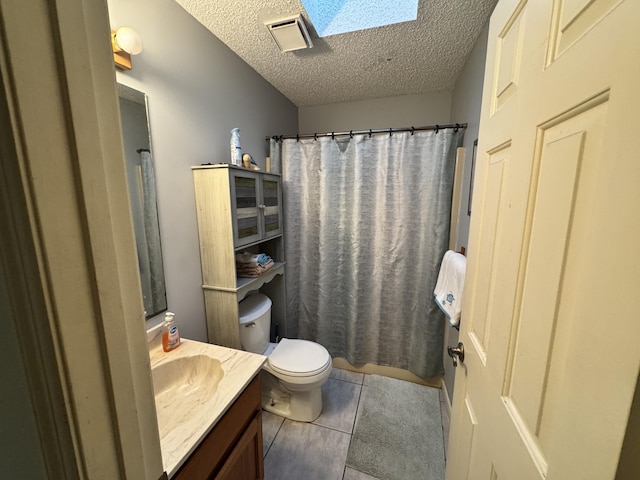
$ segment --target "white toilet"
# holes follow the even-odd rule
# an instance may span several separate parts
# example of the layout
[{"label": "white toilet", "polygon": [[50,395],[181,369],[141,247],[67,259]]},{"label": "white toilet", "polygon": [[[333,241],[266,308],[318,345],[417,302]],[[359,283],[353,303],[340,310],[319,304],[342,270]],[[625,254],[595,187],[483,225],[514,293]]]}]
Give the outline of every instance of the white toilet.
[{"label": "white toilet", "polygon": [[271,300],[263,294],[257,293],[249,296],[239,303],[240,335],[243,350],[264,355],[268,357],[261,373],[262,393],[262,407],[271,413],[294,420],[308,422],[314,421],[322,412],[322,402],[321,387],[328,379],[332,370],[332,361],[328,352],[323,346],[310,341],[284,338],[278,343],[269,343],[271,316]]}]

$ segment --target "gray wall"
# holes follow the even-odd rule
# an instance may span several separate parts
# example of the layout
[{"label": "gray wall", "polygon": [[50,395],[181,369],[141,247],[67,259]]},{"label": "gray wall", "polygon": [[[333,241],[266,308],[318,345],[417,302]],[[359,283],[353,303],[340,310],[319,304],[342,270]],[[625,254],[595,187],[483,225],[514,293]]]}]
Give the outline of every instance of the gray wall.
[{"label": "gray wall", "polygon": [[[297,131],[297,108],[206,29],[190,16],[174,0],[108,0],[111,27],[130,26],[142,36],[145,51],[132,58],[133,70],[116,75],[117,81],[146,93],[149,98],[149,119],[158,190],[158,206],[167,290],[168,308],[175,313],[183,337],[206,341],[206,325],[203,299],[193,184],[190,166],[211,162],[228,162],[230,130],[235,127],[240,128],[243,152],[251,153],[262,169],[269,151],[264,136]],[[148,328],[161,320],[161,316],[147,323]]]},{"label": "gray wall", "polygon": [[471,170],[471,157],[473,149],[473,143],[478,137],[486,52],[489,22],[487,22],[480,34],[472,51],[469,56],[458,80],[452,98],[451,115],[454,120],[459,118],[464,120],[468,125],[465,134],[464,144],[467,153],[465,161],[464,179],[458,226],[458,238],[456,247],[467,246],[470,216],[468,214],[468,204]]},{"label": "gray wall", "polygon": [[[468,126],[466,130],[464,144],[466,152],[463,188],[462,188],[456,250],[459,250],[460,246],[467,246],[470,216],[467,214],[471,171],[471,160],[473,149],[473,143],[478,137],[481,104],[488,31],[488,22],[481,32],[457,82],[453,93],[451,115],[455,121],[467,122]],[[456,346],[459,338],[457,330],[448,326],[445,329],[445,340],[444,361],[445,369],[444,382],[451,401],[454,386],[455,372],[451,360],[446,353],[446,346]]]},{"label": "gray wall", "polygon": [[318,133],[357,130],[378,129],[442,124],[450,122],[451,92],[435,92],[423,94],[398,96],[306,107],[299,107],[299,133]]}]

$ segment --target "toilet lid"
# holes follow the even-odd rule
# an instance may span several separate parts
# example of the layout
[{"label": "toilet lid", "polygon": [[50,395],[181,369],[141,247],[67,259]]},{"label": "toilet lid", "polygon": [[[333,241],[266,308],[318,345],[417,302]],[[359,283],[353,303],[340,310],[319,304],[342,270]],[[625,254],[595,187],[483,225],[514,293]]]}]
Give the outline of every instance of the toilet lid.
[{"label": "toilet lid", "polygon": [[310,376],[320,372],[326,368],[327,364],[331,359],[327,350],[322,346],[316,343],[304,340],[290,339],[285,338],[280,341],[268,358],[269,365],[275,370],[287,375],[296,376]]}]

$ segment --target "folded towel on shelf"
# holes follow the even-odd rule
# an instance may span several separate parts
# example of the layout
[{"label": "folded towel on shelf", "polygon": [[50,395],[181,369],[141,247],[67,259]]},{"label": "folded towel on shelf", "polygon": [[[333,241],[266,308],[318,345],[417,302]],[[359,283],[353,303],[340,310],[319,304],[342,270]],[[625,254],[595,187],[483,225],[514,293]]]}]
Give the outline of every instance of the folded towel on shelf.
[{"label": "folded towel on shelf", "polygon": [[256,278],[260,276],[271,269],[275,265],[272,259],[268,259],[270,260],[264,265],[256,264],[242,264],[236,263],[236,273],[237,277],[246,278]]},{"label": "folded towel on shelf", "polygon": [[252,264],[236,263],[236,271],[247,271],[251,272],[256,271],[261,271],[267,268],[271,268],[274,263],[271,259],[264,265],[256,264]]},{"label": "folded towel on shelf", "polygon": [[257,264],[263,266],[267,264],[272,258],[263,253],[255,254],[248,252],[244,252],[236,254],[236,263],[249,264]]},{"label": "folded towel on shelf", "polygon": [[451,325],[456,327],[459,325],[466,267],[466,256],[448,249],[443,258],[437,282],[433,293],[436,303],[448,318]]}]

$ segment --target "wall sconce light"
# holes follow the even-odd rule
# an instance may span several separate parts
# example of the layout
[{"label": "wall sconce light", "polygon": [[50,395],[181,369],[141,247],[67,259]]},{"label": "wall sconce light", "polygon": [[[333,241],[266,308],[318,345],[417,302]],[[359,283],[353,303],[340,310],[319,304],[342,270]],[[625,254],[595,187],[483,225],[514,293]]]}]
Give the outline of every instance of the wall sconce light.
[{"label": "wall sconce light", "polygon": [[115,65],[122,69],[129,70],[132,68],[131,59],[131,55],[135,55],[141,53],[143,49],[143,45],[141,37],[136,31],[129,27],[120,27],[117,31],[111,30],[111,35],[112,47]]}]

